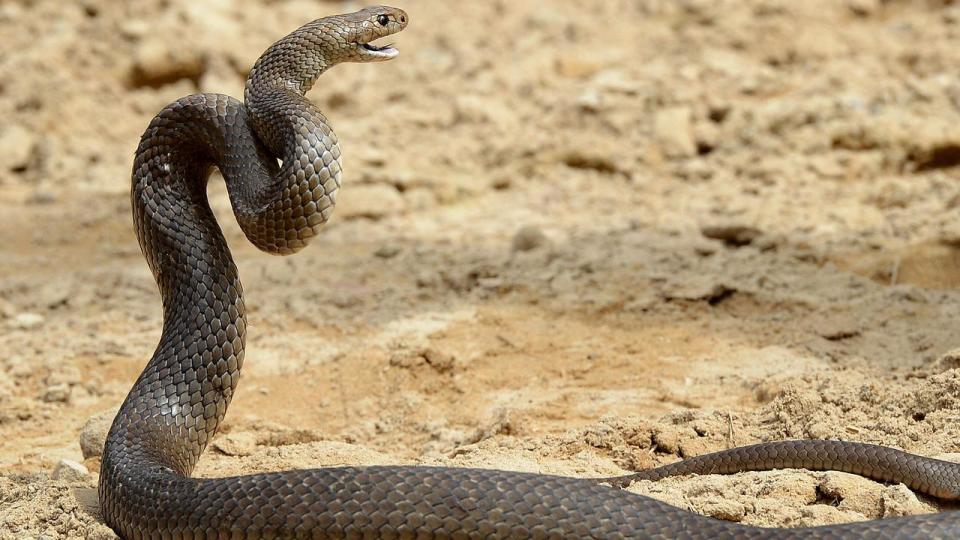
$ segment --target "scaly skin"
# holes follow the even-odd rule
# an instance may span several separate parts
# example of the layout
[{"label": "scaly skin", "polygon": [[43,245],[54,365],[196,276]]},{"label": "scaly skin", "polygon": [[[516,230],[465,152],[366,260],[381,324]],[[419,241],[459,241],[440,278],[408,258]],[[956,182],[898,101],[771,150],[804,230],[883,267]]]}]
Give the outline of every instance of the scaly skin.
[{"label": "scaly skin", "polygon": [[[237,219],[248,238],[262,250],[285,255],[303,248],[332,214],[341,177],[339,141],[322,114],[303,96],[320,74],[337,63],[386,60],[396,55],[396,49],[364,45],[407,27],[407,14],[395,8],[375,7],[352,14],[323,18],[306,25],[272,45],[255,64],[246,84],[245,103],[224,95],[202,94],[185,97],[162,109],[144,133],[134,161],[131,196],[136,233],[163,298],[164,322],[159,345],[120,409],[106,441],[100,479],[100,504],[105,521],[123,538],[795,538],[960,538],[960,519],[953,513],[808,529],[759,529],[707,518],[591,480],[476,469],[412,467],[335,468],[291,471],[218,479],[192,479],[189,474],[225,415],[243,364],[246,323],[241,287],[231,254],[206,200],[206,183],[211,168],[217,166],[226,180]],[[606,482],[619,485],[640,477],[778,467],[839,468],[886,480],[901,481],[943,497],[956,495],[957,466],[874,446],[822,441],[795,441],[737,449]]]}]

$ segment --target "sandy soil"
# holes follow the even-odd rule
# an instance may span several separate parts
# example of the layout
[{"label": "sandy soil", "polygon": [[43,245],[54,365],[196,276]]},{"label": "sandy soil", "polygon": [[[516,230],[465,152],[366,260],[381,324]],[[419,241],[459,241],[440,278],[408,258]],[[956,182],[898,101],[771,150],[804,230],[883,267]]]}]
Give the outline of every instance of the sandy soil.
[{"label": "sandy soil", "polygon": [[[960,451],[960,354],[954,329],[960,306],[960,158],[960,4],[947,0],[578,0],[459,2],[396,0],[411,15],[411,26],[396,39],[402,57],[386,64],[341,66],[324,76],[310,96],[329,115],[341,138],[347,176],[333,224],[304,252],[292,258],[271,258],[248,245],[233,220],[221,181],[211,183],[212,199],[244,277],[250,325],[246,371],[224,426],[197,473],[215,475],[324,465],[396,463],[466,465],[582,476],[618,474],[732,446],[788,438],[831,438],[880,443],[935,457]],[[245,72],[268,43],[312,18],[360,7],[356,2],[16,0],[0,3],[0,368],[0,538],[112,538],[93,508],[99,459],[81,454],[80,432],[90,417],[110,418],[155,345],[161,323],[158,295],[132,233],[128,197],[129,167],[139,135],[154,113],[174,98],[201,90],[241,96]],[[630,488],[692,510],[744,523],[791,526],[843,522],[937,510],[937,501],[842,473],[778,472],[677,479]],[[62,460],[80,462],[88,472],[65,469]]]}]

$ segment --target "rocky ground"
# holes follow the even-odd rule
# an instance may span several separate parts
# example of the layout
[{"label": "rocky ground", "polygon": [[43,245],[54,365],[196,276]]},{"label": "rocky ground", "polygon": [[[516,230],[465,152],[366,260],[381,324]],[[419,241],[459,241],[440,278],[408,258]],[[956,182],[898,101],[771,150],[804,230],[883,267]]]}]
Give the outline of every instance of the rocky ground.
[{"label": "rocky ground", "polygon": [[[960,308],[960,118],[960,4],[947,0],[594,0],[456,2],[397,0],[412,21],[396,41],[402,56],[388,64],[342,65],[324,76],[309,97],[327,113],[340,135],[347,175],[334,222],[302,253],[288,259],[264,255],[247,244],[231,216],[222,181],[211,182],[211,197],[244,277],[250,323],[247,368],[225,424],[200,464],[198,475],[223,475],[295,467],[392,463],[466,465],[581,476],[612,475],[746,443],[789,438],[829,438],[879,443],[934,457],[960,451],[960,354],[954,329]],[[289,0],[113,1],[8,0],[0,7],[0,286],[0,538],[112,538],[95,510],[99,436],[155,345],[161,322],[158,294],[132,234],[128,195],[132,151],[151,116],[171,100],[200,90],[241,96],[245,72],[268,44],[311,18],[360,8],[357,2]],[[898,485],[884,485],[845,474],[780,471],[637,484],[630,489],[718,518],[770,526],[825,524],[933,511],[944,506]]]}]

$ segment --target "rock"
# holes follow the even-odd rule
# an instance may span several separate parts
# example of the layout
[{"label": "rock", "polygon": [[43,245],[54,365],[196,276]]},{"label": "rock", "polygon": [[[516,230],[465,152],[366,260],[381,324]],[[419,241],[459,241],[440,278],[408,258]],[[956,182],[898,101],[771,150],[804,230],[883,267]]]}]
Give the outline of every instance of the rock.
[{"label": "rock", "polygon": [[247,456],[253,454],[256,449],[257,441],[255,434],[248,432],[241,432],[227,434],[217,438],[213,441],[212,445],[214,449],[226,455],[233,456]]},{"label": "rock", "polygon": [[11,124],[0,133],[0,168],[11,171],[22,171],[27,169],[33,156],[37,141],[37,136],[32,132],[19,124]]},{"label": "rock", "polygon": [[503,126],[512,123],[515,115],[512,111],[501,104],[499,100],[486,99],[476,95],[458,95],[455,101],[455,120],[459,122],[474,123],[491,123]]},{"label": "rock", "polygon": [[746,514],[746,509],[743,504],[733,500],[723,499],[712,499],[703,502],[700,506],[700,510],[704,513],[712,517],[726,521],[737,522],[741,522]]},{"label": "rock", "polygon": [[391,186],[376,184],[378,185],[369,185],[351,186],[338,196],[338,203],[334,215],[339,215],[345,219],[363,218],[379,219],[389,215],[401,212],[405,207],[404,199],[398,191]]},{"label": "rock", "polygon": [[[944,9],[943,17],[945,22],[949,24],[955,24],[960,23],[960,5],[954,4],[949,6]],[[955,101],[956,108],[960,108],[960,104]]]},{"label": "rock", "polygon": [[880,7],[881,0],[847,0],[846,3],[847,9],[855,15],[862,17],[867,17],[876,13]]},{"label": "rock", "polygon": [[18,4],[14,3],[3,3],[0,7],[0,21],[8,22],[12,22],[20,18],[23,14],[24,8]]},{"label": "rock", "polygon": [[686,158],[696,156],[697,148],[692,122],[692,111],[687,107],[674,107],[657,111],[654,118],[654,135],[665,156],[669,158]]},{"label": "rock", "polygon": [[492,418],[486,421],[471,433],[460,437],[460,441],[457,445],[475,444],[499,435],[516,435],[524,429],[524,426],[518,423],[513,417],[513,410],[502,408],[494,411]]},{"label": "rock", "polygon": [[603,106],[603,97],[600,92],[593,88],[589,88],[580,94],[576,100],[576,104],[579,109],[585,112],[595,113],[601,110]]},{"label": "rock", "polygon": [[437,205],[437,196],[432,189],[424,187],[417,187],[403,192],[403,196],[406,202],[406,206],[412,211],[428,209]]},{"label": "rock", "polygon": [[10,302],[0,297],[0,319],[13,318],[16,314],[16,309],[14,305]]},{"label": "rock", "polygon": [[863,518],[859,514],[841,509],[830,505],[820,504],[813,504],[800,509],[801,517],[798,523],[805,526],[813,524],[836,525],[848,523]]},{"label": "rock", "polygon": [[[327,439],[327,435],[320,431],[308,429],[293,429],[271,424],[258,425],[255,432],[257,435],[257,444],[261,446],[276,447],[298,445],[319,442]],[[330,404],[325,399],[322,403],[326,403],[325,407]]]},{"label": "rock", "polygon": [[941,355],[937,360],[936,365],[939,371],[946,371],[958,368],[960,368],[960,349],[953,349]]},{"label": "rock", "polygon": [[356,294],[348,291],[341,291],[331,291],[330,296],[330,303],[338,308],[347,309],[354,308],[363,304],[363,298]]},{"label": "rock", "polygon": [[413,369],[422,366],[427,366],[439,373],[444,374],[450,373],[454,370],[456,363],[456,358],[447,353],[430,348],[419,350],[405,350],[395,351],[391,356],[388,363],[393,367],[405,369]]},{"label": "rock", "polygon": [[135,87],[146,86],[157,87],[184,79],[199,81],[205,70],[205,58],[192,47],[171,47],[168,41],[157,38],[149,38],[140,43],[134,51],[134,59],[131,75],[131,81]]},{"label": "rock", "polygon": [[24,379],[29,377],[34,374],[35,371],[31,362],[27,361],[25,357],[20,355],[13,355],[6,360],[7,364],[9,368],[8,372],[11,377],[17,379]]},{"label": "rock", "polygon": [[921,172],[955,167],[960,165],[960,128],[948,118],[929,117],[901,112],[889,112],[872,116],[859,122],[851,122],[838,125],[831,137],[831,143],[835,149],[867,150],[882,149],[888,154],[886,159],[915,172]]},{"label": "rock", "polygon": [[45,320],[45,316],[35,313],[25,312],[16,315],[12,320],[14,327],[23,330],[27,330],[39,327]]},{"label": "rock", "polygon": [[75,366],[67,364],[59,365],[52,369],[50,374],[46,378],[46,384],[51,385],[63,384],[72,385],[76,385],[82,383],[82,373],[80,369]]},{"label": "rock", "polygon": [[0,403],[8,401],[14,396],[13,387],[13,383],[7,378],[2,378],[0,381]]},{"label": "rock", "polygon": [[833,505],[843,510],[856,512],[865,516],[875,516],[880,514],[882,509],[881,493],[884,489],[882,485],[860,476],[833,471],[826,471],[817,487],[822,497],[826,497]]},{"label": "rock", "polygon": [[815,319],[812,325],[815,333],[827,340],[832,341],[839,341],[855,337],[860,335],[862,331],[861,323],[857,317],[846,314],[829,314],[825,313]]},{"label": "rock", "polygon": [[422,355],[426,363],[432,368],[439,373],[448,373],[454,370],[455,364],[455,358],[451,355],[447,353],[430,348],[426,349],[428,350],[423,351]]},{"label": "rock", "polygon": [[431,288],[438,287],[442,280],[441,275],[434,271],[428,270],[421,270],[416,273],[415,278],[415,283],[418,288]]},{"label": "rock", "polygon": [[590,81],[591,86],[602,91],[627,95],[638,95],[640,88],[640,84],[623,70],[619,69],[606,69],[595,74]]},{"label": "rock", "polygon": [[548,238],[539,227],[533,226],[524,226],[515,234],[512,243],[512,250],[515,252],[528,252],[540,248],[549,244]]},{"label": "rock", "polygon": [[37,189],[28,196],[25,201],[27,204],[38,205],[44,205],[56,202],[57,198],[56,194],[52,191],[44,189]]},{"label": "rock", "polygon": [[955,138],[943,141],[933,141],[926,145],[919,145],[911,151],[908,157],[912,163],[916,171],[925,171],[957,167],[960,163],[960,136]]},{"label": "rock", "polygon": [[705,225],[701,227],[701,234],[707,238],[723,241],[726,245],[737,247],[748,245],[761,236],[763,232],[758,229],[744,224],[721,224],[719,225]]},{"label": "rock", "polygon": [[652,439],[657,451],[673,454],[679,454],[680,448],[680,433],[676,427],[672,426],[657,426],[653,428]]},{"label": "rock", "polygon": [[402,250],[399,246],[387,244],[380,247],[374,252],[374,255],[379,258],[386,259],[390,259],[398,255]]},{"label": "rock", "polygon": [[150,30],[150,25],[146,22],[139,19],[130,19],[124,21],[119,28],[121,35],[128,39],[138,39],[148,34]]},{"label": "rock", "polygon": [[666,300],[704,301],[714,306],[727,299],[738,291],[735,287],[716,281],[714,276],[703,275],[673,283],[669,283],[662,295]]},{"label": "rock", "polygon": [[71,385],[64,383],[59,383],[48,386],[43,395],[42,400],[49,403],[66,403],[70,401]]},{"label": "rock", "polygon": [[82,464],[67,459],[63,459],[58,462],[53,471],[51,477],[55,480],[60,480],[70,482],[84,480],[89,474],[89,470]]},{"label": "rock", "polygon": [[705,155],[714,151],[720,144],[723,136],[717,124],[710,122],[697,123],[693,128],[694,139],[698,155]]},{"label": "rock", "polygon": [[576,169],[587,170],[591,170],[606,174],[626,173],[625,168],[620,166],[617,161],[617,150],[609,146],[597,145],[592,145],[589,147],[577,147],[568,149],[562,153],[561,158],[562,162],[569,167]]},{"label": "rock", "polygon": [[683,180],[695,182],[710,180],[716,172],[713,165],[709,164],[703,159],[698,157],[677,163],[672,169],[674,175]]},{"label": "rock", "polygon": [[43,285],[35,290],[35,298],[34,305],[41,308],[48,310],[58,309],[67,305],[74,294],[74,286],[61,282],[52,282]]},{"label": "rock", "polygon": [[557,74],[563,77],[574,79],[584,79],[592,76],[604,69],[611,61],[599,57],[594,50],[591,54],[587,55],[565,54],[561,55],[556,59],[555,66]]},{"label": "rock", "polygon": [[101,456],[108,432],[117,413],[116,409],[106,411],[102,412],[88,419],[81,429],[79,439],[79,443],[84,459]]},{"label": "rock", "polygon": [[405,369],[413,369],[425,362],[425,361],[420,353],[416,351],[404,350],[399,350],[392,353],[388,361],[390,366]]},{"label": "rock", "polygon": [[883,518],[918,515],[937,511],[936,509],[922,503],[912,491],[903,484],[893,485],[884,490],[881,497],[882,511]]},{"label": "rock", "polygon": [[486,192],[491,183],[487,178],[479,177],[475,174],[466,174],[450,172],[435,172],[424,177],[423,181],[425,185],[430,186],[435,195],[437,202],[444,204],[451,204]]},{"label": "rock", "polygon": [[[386,167],[389,161],[388,157],[383,150],[375,146],[363,146],[356,149],[355,155],[355,159],[364,164],[374,168],[381,168]],[[407,179],[405,175],[403,179]]]}]

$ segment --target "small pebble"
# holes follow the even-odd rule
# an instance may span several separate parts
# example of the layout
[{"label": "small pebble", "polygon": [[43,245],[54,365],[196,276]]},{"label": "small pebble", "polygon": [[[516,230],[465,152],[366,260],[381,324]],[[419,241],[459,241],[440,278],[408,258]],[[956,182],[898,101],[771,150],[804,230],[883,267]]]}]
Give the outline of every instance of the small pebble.
[{"label": "small pebble", "polygon": [[70,400],[71,386],[65,383],[60,383],[49,386],[42,397],[42,401],[50,403],[66,403]]},{"label": "small pebble", "polygon": [[12,22],[20,18],[23,14],[24,8],[16,3],[5,3],[0,6],[0,21]]},{"label": "small pebble", "polygon": [[35,313],[31,313],[20,313],[13,318],[13,323],[16,328],[24,330],[32,329],[41,326],[45,320],[45,316]]},{"label": "small pebble", "polygon": [[82,464],[69,460],[61,459],[55,467],[52,473],[53,480],[61,480],[71,482],[85,479],[89,474],[89,470]]},{"label": "small pebble", "polygon": [[389,259],[394,257],[401,252],[401,248],[397,246],[393,245],[384,245],[377,249],[374,253],[376,257],[384,259]]},{"label": "small pebble", "polygon": [[252,454],[256,451],[257,441],[255,434],[248,432],[226,434],[213,440],[212,446],[214,449],[228,456],[247,456]]},{"label": "small pebble", "polygon": [[513,239],[512,246],[513,251],[518,252],[528,252],[544,246],[548,244],[549,240],[540,228],[535,226],[524,226],[515,235]]},{"label": "small pebble", "polygon": [[18,171],[25,170],[29,165],[37,143],[37,136],[29,130],[17,124],[11,124],[0,132],[0,167],[7,170]]},{"label": "small pebble", "polygon": [[903,484],[888,487],[882,494],[883,518],[918,515],[928,513],[936,509],[922,503],[913,492]]},{"label": "small pebble", "polygon": [[146,21],[136,19],[126,21],[120,25],[119,29],[123,37],[130,39],[138,39],[149,33],[150,29],[150,25]]},{"label": "small pebble", "polygon": [[747,225],[739,224],[728,224],[724,225],[706,225],[701,228],[701,232],[705,237],[716,240],[721,240],[727,245],[736,247],[745,246],[750,244],[762,235],[762,231],[756,228]]},{"label": "small pebble", "polygon": [[577,107],[582,111],[594,113],[601,110],[603,103],[603,99],[601,94],[596,89],[590,88],[580,94],[576,101]]},{"label": "small pebble", "polygon": [[16,314],[16,310],[14,305],[8,301],[7,301],[0,297],[0,319],[13,318]]},{"label": "small pebble", "polygon": [[38,189],[28,196],[25,202],[28,204],[42,205],[49,204],[56,202],[57,198],[56,194],[53,191]]},{"label": "small pebble", "polygon": [[654,115],[654,131],[655,137],[666,156],[670,158],[688,158],[696,155],[697,149],[692,120],[692,111],[686,107],[677,107],[660,110]]},{"label": "small pebble", "polygon": [[142,40],[135,50],[131,76],[134,86],[148,86],[157,87],[183,79],[199,80],[205,71],[205,58],[194,49],[187,47],[170,47],[168,43],[158,38]]},{"label": "small pebble", "polygon": [[701,510],[706,514],[717,519],[733,522],[741,522],[746,515],[746,509],[744,505],[736,501],[723,499],[715,499],[706,501],[702,505]]},{"label": "small pebble", "polygon": [[404,197],[393,186],[380,184],[352,186],[350,190],[338,198],[336,213],[342,219],[351,219],[360,218],[379,219],[402,212],[405,207]]},{"label": "small pebble", "polygon": [[881,7],[881,0],[847,0],[846,4],[850,12],[860,17],[867,17],[875,14]]},{"label": "small pebble", "polygon": [[680,434],[677,428],[670,426],[657,426],[654,430],[652,436],[652,440],[659,451],[674,454],[678,454],[680,450]]},{"label": "small pebble", "polygon": [[436,371],[440,373],[447,373],[453,370],[455,366],[455,358],[450,354],[433,349],[428,349],[422,353],[422,355],[427,364]]},{"label": "small pebble", "polygon": [[84,459],[101,456],[108,432],[117,413],[117,410],[112,409],[100,413],[88,419],[81,429],[79,443]]}]

